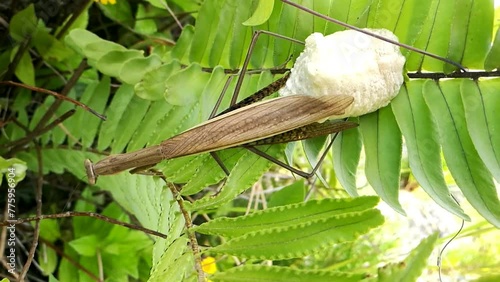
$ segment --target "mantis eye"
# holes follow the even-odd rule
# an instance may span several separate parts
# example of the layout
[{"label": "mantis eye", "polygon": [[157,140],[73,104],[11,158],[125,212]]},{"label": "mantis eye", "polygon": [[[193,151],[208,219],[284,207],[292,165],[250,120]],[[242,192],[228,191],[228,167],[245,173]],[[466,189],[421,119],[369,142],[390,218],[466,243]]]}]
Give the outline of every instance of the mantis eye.
[{"label": "mantis eye", "polygon": [[95,174],[93,164],[91,160],[90,159],[86,159],[84,162],[84,163],[86,170],[87,177],[90,185],[95,185],[97,178],[97,177]]}]

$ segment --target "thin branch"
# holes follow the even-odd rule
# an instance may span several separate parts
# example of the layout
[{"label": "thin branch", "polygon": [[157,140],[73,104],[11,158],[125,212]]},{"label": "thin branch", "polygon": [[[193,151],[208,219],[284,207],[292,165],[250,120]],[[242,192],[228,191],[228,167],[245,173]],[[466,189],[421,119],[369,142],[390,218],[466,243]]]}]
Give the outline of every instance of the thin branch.
[{"label": "thin branch", "polygon": [[168,5],[166,2],[161,2],[165,5],[163,5],[167,10],[174,20],[180,29],[183,30],[184,28],[179,20],[173,11]]},{"label": "thin branch", "polygon": [[205,276],[202,268],[201,259],[199,248],[196,238],[195,233],[191,232],[192,224],[191,218],[188,212],[184,207],[183,200],[178,192],[176,187],[173,183],[169,182],[162,178],[165,182],[171,191],[178,204],[185,221],[186,232],[190,240],[191,246],[195,260],[195,268],[198,274],[198,282],[205,282]]},{"label": "thin branch", "polygon": [[[37,181],[35,189],[36,201],[36,216],[39,217],[42,211],[42,198],[43,176],[43,163],[41,149],[36,142],[35,144],[37,155],[38,171]],[[23,281],[27,273],[34,258],[36,250],[38,245],[38,241],[40,232],[40,219],[36,220],[33,235],[33,240],[28,254],[27,259],[23,267],[19,277],[19,281]]]},{"label": "thin branch", "polygon": [[457,72],[449,73],[451,74],[433,72],[425,73],[420,72],[410,73],[407,74],[409,78],[420,79],[432,79],[436,80],[446,78],[463,78],[478,79],[482,77],[500,77],[500,69],[495,71],[475,71]]},{"label": "thin branch", "polygon": [[8,224],[19,224],[23,223],[37,220],[50,219],[64,218],[73,217],[81,217],[85,216],[87,217],[91,217],[117,225],[123,226],[132,229],[136,230],[162,238],[166,239],[167,235],[153,230],[114,219],[97,213],[89,212],[73,212],[69,211],[64,213],[59,214],[41,215],[37,217],[22,218],[15,221],[8,221],[0,222],[0,226],[4,226]]},{"label": "thin branch", "polygon": [[15,147],[11,149],[11,154],[16,151],[21,147],[33,140],[34,138],[43,134],[51,130],[58,125],[63,122],[70,117],[75,113],[75,110],[70,110],[62,115],[61,117],[55,119],[55,120],[45,127],[38,131],[28,132],[25,137],[22,138],[7,144],[0,146],[3,147]]},{"label": "thin branch", "polygon": [[[67,96],[70,91],[74,86],[86,68],[87,66],[86,60],[85,59],[80,62],[80,64],[75,71],[68,81],[68,82],[63,89],[60,94],[63,96]],[[61,104],[63,100],[64,99],[58,99],[53,103],[47,111],[42,117],[39,122],[36,126],[34,130],[38,130],[44,127],[45,125],[53,115],[57,109]]]},{"label": "thin branch", "polygon": [[13,59],[9,65],[7,70],[6,72],[2,74],[0,73],[2,77],[2,79],[9,80],[11,79],[24,53],[28,50],[29,50],[31,42],[31,37],[29,37],[22,42],[15,55]]},{"label": "thin branch", "polygon": [[19,87],[27,89],[33,91],[46,94],[51,95],[61,100],[67,101],[76,105],[93,114],[103,120],[106,120],[106,116],[100,114],[96,111],[84,104],[74,99],[70,98],[66,96],[50,90],[33,86],[28,85],[12,81],[2,81],[0,84],[2,84]]},{"label": "thin branch", "polygon": [[[5,250],[5,244],[7,241],[7,228],[2,228],[2,230],[0,236],[0,250]],[[0,260],[5,269],[10,269],[10,267],[7,262],[5,255],[5,252],[2,251],[0,255]],[[3,218],[9,218],[8,215],[8,205],[5,205],[4,214],[3,213]],[[17,281],[19,277],[19,273],[14,271],[9,273],[15,278],[16,282]],[[8,194],[8,193],[5,193],[5,201],[7,204]],[[9,223],[11,222],[7,222],[5,223]]]}]

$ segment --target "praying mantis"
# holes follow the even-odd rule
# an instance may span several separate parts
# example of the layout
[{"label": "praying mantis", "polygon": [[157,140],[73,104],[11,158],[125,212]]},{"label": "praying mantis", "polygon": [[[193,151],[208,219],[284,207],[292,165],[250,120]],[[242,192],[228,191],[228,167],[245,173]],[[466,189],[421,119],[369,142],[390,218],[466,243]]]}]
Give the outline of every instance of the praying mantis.
[{"label": "praying mantis", "polygon": [[[139,170],[143,168],[152,166],[163,160],[195,154],[210,152],[237,146],[247,147],[253,142],[260,140],[279,139],[282,143],[341,131],[357,126],[352,122],[337,122],[319,126],[318,122],[333,116],[345,116],[348,108],[357,101],[349,95],[338,95],[314,97],[299,95],[293,95],[264,101],[253,104],[244,101],[240,104],[236,104],[237,92],[242,82],[242,76],[239,77],[232,101],[233,108],[202,124],[164,141],[160,144],[129,153],[110,156],[94,164],[89,160],[84,160],[89,183],[95,184],[98,176],[112,174],[130,169]],[[385,40],[392,44],[396,44],[432,57],[460,68],[461,66],[451,61],[397,42],[378,35],[335,20],[332,20],[336,23],[374,37],[378,40]],[[249,62],[253,46],[257,39],[255,35],[240,72],[245,72]],[[275,90],[282,87],[286,78],[270,85],[269,89]],[[287,0],[283,0],[287,5],[291,5],[312,13],[316,13]],[[307,133],[297,138],[287,136],[296,134],[296,130]],[[276,141],[261,141],[260,144],[276,143]],[[265,88],[260,92],[273,93]],[[402,75],[402,67],[398,70]],[[320,126],[321,130],[316,130]]]}]

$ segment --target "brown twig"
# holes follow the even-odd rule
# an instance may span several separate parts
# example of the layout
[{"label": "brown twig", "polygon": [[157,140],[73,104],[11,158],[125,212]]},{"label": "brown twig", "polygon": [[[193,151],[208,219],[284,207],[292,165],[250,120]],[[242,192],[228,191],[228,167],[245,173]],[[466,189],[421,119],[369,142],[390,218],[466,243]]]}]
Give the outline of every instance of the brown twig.
[{"label": "brown twig", "polygon": [[[41,215],[42,209],[42,197],[43,175],[43,163],[41,149],[37,143],[35,143],[36,151],[37,153],[38,171],[37,183],[35,188],[36,202],[36,214],[38,218]],[[18,281],[23,281],[27,273],[34,258],[36,249],[37,249],[39,236],[40,232],[40,219],[36,220],[33,235],[33,240],[29,252],[27,259],[20,273]]]},{"label": "brown twig", "polygon": [[458,72],[448,73],[450,74],[444,73],[438,73],[434,72],[424,73],[420,72],[410,73],[407,74],[409,78],[418,79],[431,79],[436,80],[446,78],[463,78],[478,79],[482,77],[500,77],[500,69],[495,71],[474,71]]},{"label": "brown twig", "polygon": [[33,91],[46,94],[51,95],[61,100],[67,101],[74,104],[95,115],[101,119],[106,121],[106,116],[103,115],[98,113],[97,112],[86,105],[74,99],[70,98],[66,96],[50,90],[33,86],[27,85],[25,84],[12,81],[2,81],[0,84],[9,85],[24,88]]},{"label": "brown twig", "polygon": [[[2,230],[0,236],[0,250],[4,250],[5,248],[5,244],[7,241],[7,228],[2,228]],[[5,253],[2,251],[0,255],[0,260],[5,269],[10,269],[10,267],[7,262],[5,257]],[[3,217],[5,218],[9,218],[8,215],[8,205],[5,205],[5,207]],[[9,272],[16,281],[19,277],[19,274],[16,272]],[[7,202],[8,197],[8,193],[5,193],[5,201]],[[8,223],[10,222],[5,222]]]},{"label": "brown twig", "polygon": [[193,253],[195,261],[195,268],[198,274],[198,282],[205,282],[205,276],[202,268],[201,259],[199,248],[196,238],[195,233],[191,232],[192,224],[191,218],[188,212],[184,207],[183,200],[177,190],[177,189],[173,183],[166,181],[166,179],[162,178],[168,186],[177,202],[185,220],[186,233],[190,239],[190,243]]},{"label": "brown twig", "polygon": [[9,65],[7,71],[3,76],[2,79],[9,80],[11,79],[24,53],[30,48],[31,38],[32,37],[29,37],[24,40],[21,44],[16,53],[13,59]]},{"label": "brown twig", "polygon": [[13,147],[11,150],[11,154],[16,151],[21,147],[33,140],[34,138],[43,134],[49,131],[55,127],[59,124],[63,122],[68,118],[72,116],[75,112],[75,110],[70,110],[62,115],[62,116],[56,119],[48,125],[40,130],[35,132],[36,131],[30,132],[28,131],[25,137],[4,145],[1,146],[4,147]]},{"label": "brown twig", "polygon": [[[63,89],[60,94],[63,96],[67,96],[70,90],[71,90],[78,80],[87,66],[86,59],[82,60],[82,61],[68,81]],[[64,100],[62,99],[58,99],[53,103],[47,111],[42,117],[39,122],[36,126],[34,130],[35,131],[39,130],[44,127],[46,123],[50,120],[54,113]]]},{"label": "brown twig", "polygon": [[132,224],[117,220],[97,213],[89,212],[73,212],[69,211],[64,213],[58,214],[42,215],[33,217],[17,219],[16,221],[8,221],[0,222],[0,226],[4,226],[8,224],[20,224],[26,222],[47,219],[53,219],[73,217],[80,217],[84,216],[91,217],[113,224],[122,226],[156,236],[166,239],[167,235],[156,231]]}]

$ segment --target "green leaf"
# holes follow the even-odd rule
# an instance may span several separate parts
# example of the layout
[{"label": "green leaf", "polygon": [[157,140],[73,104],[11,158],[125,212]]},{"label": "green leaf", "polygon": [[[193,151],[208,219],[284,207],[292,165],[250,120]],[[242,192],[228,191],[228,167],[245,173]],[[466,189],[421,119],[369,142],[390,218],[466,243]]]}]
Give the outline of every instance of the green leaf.
[{"label": "green leaf", "polygon": [[485,60],[484,67],[486,71],[491,71],[495,69],[500,67],[500,29],[497,29],[493,43],[489,52]]},{"label": "green leaf", "polygon": [[[186,174],[187,184],[182,188],[181,195],[192,195],[211,185],[219,183],[226,175],[217,162],[209,155],[205,155],[202,159],[202,162],[195,164],[190,163],[188,166],[194,167],[196,169],[194,173]],[[220,159],[228,170],[232,170],[241,157],[245,155],[246,151],[240,148],[236,148],[216,152]],[[184,166],[183,170],[190,170],[189,167]],[[175,177],[179,177],[178,173]]]},{"label": "green leaf", "polygon": [[433,116],[437,123],[445,159],[449,169],[458,186],[472,206],[487,220],[495,226],[500,227],[500,205],[494,183],[488,170],[480,158],[467,131],[463,103],[459,92],[462,80],[458,79],[443,81],[438,84],[432,81],[428,81],[424,86],[424,97],[426,102],[430,109]]},{"label": "green leaf", "polygon": [[44,219],[46,220],[40,221],[40,237],[49,242],[52,243],[54,242],[61,237],[60,228],[57,220],[53,219]]},{"label": "green leaf", "polygon": [[[141,126],[141,123],[147,111],[150,106],[151,102],[147,100],[144,100],[136,96],[132,96],[132,98],[128,102],[128,104],[124,113],[121,117],[118,122],[117,128],[124,129],[120,131],[116,131],[114,141],[112,147],[112,153],[119,153],[123,151],[127,145],[129,143],[130,139]],[[130,113],[134,113],[134,115],[128,114]]]},{"label": "green leaf", "polygon": [[465,116],[467,124],[467,128],[476,150],[483,161],[496,180],[500,183],[500,97],[497,93],[500,86],[500,79],[496,79],[482,80],[481,81],[463,80],[461,87],[461,95],[465,112]]},{"label": "green leaf", "polygon": [[[2,184],[4,174],[5,175],[6,175],[7,179],[11,178],[11,179],[15,180],[15,183],[19,183],[21,181],[25,178],[26,174],[27,167],[26,162],[16,158],[4,159],[4,158],[0,156],[0,171],[1,175],[0,180],[0,184]],[[5,174],[10,174],[10,175],[11,176]]]},{"label": "green leaf", "polygon": [[[447,57],[450,41],[450,28],[452,24],[454,8],[454,1],[433,1],[429,10],[428,17],[424,19],[424,24],[421,31],[418,34],[412,33],[417,36],[408,39],[414,40],[414,46],[425,50],[426,51],[443,57]],[[441,61],[419,54],[415,52],[411,52],[407,58],[406,67],[409,70],[420,70],[422,69],[430,71],[443,71],[445,64]],[[415,5],[420,5],[420,2],[416,0]]]},{"label": "green leaf", "polygon": [[474,280],[471,281],[475,282],[495,282],[500,280],[500,274],[486,274]]},{"label": "green leaf", "polygon": [[241,24],[248,26],[255,26],[260,25],[267,21],[270,17],[273,11],[274,5],[274,1],[264,0],[258,0],[257,2],[257,6],[254,12],[250,18]]},{"label": "green leaf", "polygon": [[[166,82],[166,89],[164,96],[167,102],[173,105],[181,106],[184,105],[193,104],[202,92],[207,82],[210,79],[211,73],[203,72],[199,64],[192,64],[169,77]],[[219,74],[223,74],[223,70],[219,68],[214,69],[215,75]],[[189,84],[189,88],[187,90],[185,86]]]},{"label": "green leaf", "polygon": [[396,211],[404,215],[406,214],[398,201],[400,169],[401,163],[402,141],[401,133],[389,105],[377,111],[360,117],[360,129],[362,134],[366,157],[365,173],[368,181],[379,196],[383,200]]},{"label": "green leaf", "polygon": [[[318,163],[322,153],[327,153],[322,151],[323,147],[324,147],[327,140],[327,136],[319,136],[319,137],[303,140],[302,141],[303,148],[307,159],[313,169]],[[323,184],[328,187],[328,184],[322,175],[320,170],[316,170],[316,175]]]},{"label": "green leaf", "polygon": [[137,96],[143,99],[155,101],[158,100],[163,100],[165,95],[166,89],[167,87],[166,82],[171,75],[177,73],[181,67],[178,61],[173,61],[170,63],[164,64],[156,68],[150,70],[143,75],[141,82],[137,83],[134,88]]},{"label": "green leaf", "polygon": [[[476,0],[470,1],[472,4],[471,12],[464,18],[460,18],[461,21],[468,23],[467,29],[465,30],[467,35],[465,43],[465,49],[461,59],[462,64],[470,68],[482,68],[484,65],[484,61],[491,46],[493,27],[492,23],[494,18],[494,7],[490,0]],[[464,5],[460,5],[461,10]],[[458,16],[455,12],[456,18]]]},{"label": "green leaf", "polygon": [[49,280],[47,281],[52,282],[58,282],[60,281],[51,274],[49,276]]},{"label": "green leaf", "polygon": [[33,3],[14,15],[11,20],[9,25],[9,32],[11,37],[16,41],[20,42],[26,39],[31,36],[35,32],[37,28],[37,24],[38,20],[35,14],[35,9]]},{"label": "green leaf", "polygon": [[[85,130],[80,130],[71,133],[77,138],[81,138],[82,145],[87,147],[91,146],[98,131],[98,126],[101,122],[101,120],[91,115],[87,112],[82,111],[78,111],[67,123],[68,127],[73,129],[88,128]],[[80,101],[98,112],[104,112],[110,93],[111,81],[109,77],[105,76],[98,84],[92,84],[86,88],[80,100]],[[74,140],[70,141],[74,143]]]},{"label": "green leaf", "polygon": [[146,18],[149,16],[144,5],[140,4],[137,6],[137,10],[135,18],[135,25],[134,30],[140,33],[145,34],[152,34],[156,32],[157,31],[157,27],[155,21],[151,19]]},{"label": "green leaf", "polygon": [[72,56],[75,56],[75,53],[52,35],[47,31],[43,29],[40,29],[34,34],[33,43],[36,48],[41,56],[47,61],[52,62],[60,62],[64,60],[68,59]]},{"label": "green leaf", "polygon": [[97,60],[96,67],[104,74],[110,76],[115,76],[120,73],[124,66],[129,60],[137,58],[143,58],[143,51],[135,50],[114,50],[107,53],[102,56]]},{"label": "green leaf", "polygon": [[[28,52],[24,52],[21,57],[17,66],[15,70],[15,74],[20,81],[24,83],[32,86],[36,86],[35,81],[35,74],[34,67],[32,61],[31,56]],[[11,55],[11,62],[13,58],[13,57],[16,53],[17,52],[12,52]],[[19,48],[15,48],[16,51]]]},{"label": "green leaf", "polygon": [[354,128],[341,132],[337,137],[333,146],[333,164],[337,179],[351,197],[358,197],[356,181],[356,173],[361,153],[362,142],[359,128]]},{"label": "green leaf", "polygon": [[422,93],[422,88],[425,80],[418,80],[402,87],[399,94],[391,103],[396,119],[404,137],[406,146],[408,151],[409,165],[413,174],[418,182],[434,201],[450,212],[466,220],[471,220],[464,212],[451,196],[443,175],[441,159],[439,139],[435,123],[432,119],[429,109],[425,103]]},{"label": "green leaf", "polygon": [[218,272],[208,278],[212,281],[226,281],[230,282],[237,281],[246,282],[261,281],[271,282],[290,281],[298,282],[321,281],[352,282],[362,280],[367,277],[367,274],[357,273],[349,273],[333,271],[311,270],[302,270],[290,267],[255,265],[241,265],[243,266],[234,267],[224,272]]},{"label": "green leaf", "polygon": [[[434,1],[430,0],[420,1],[422,0],[412,0],[408,1],[404,1],[399,14],[396,27],[394,31],[400,42],[403,42],[410,45],[414,45],[417,40],[419,36],[422,32],[426,21],[431,14],[430,10],[432,5]],[[407,58],[411,52],[407,49],[401,48],[401,52]],[[386,11],[392,11],[391,9]]]},{"label": "green leaf", "polygon": [[189,239],[182,237],[175,240],[162,255],[158,262],[152,266],[150,280],[159,279],[161,276],[164,280],[169,277],[176,272],[181,272],[179,267],[186,267],[185,265],[181,265],[178,260],[188,251],[188,245]]},{"label": "green leaf", "polygon": [[116,43],[109,41],[104,40],[100,39],[96,42],[92,42],[82,46],[82,50],[84,55],[90,60],[89,63],[91,66],[97,65],[97,61],[107,54],[112,51],[126,51],[126,48]]},{"label": "green leaf", "polygon": [[[71,281],[75,279],[75,277],[79,277],[79,270],[72,264],[66,259],[62,259],[58,268],[58,278],[62,281]],[[63,246],[66,255],[73,258],[73,257],[77,257],[79,255],[66,243],[64,243]]]},{"label": "green leaf", "polygon": [[87,45],[91,44],[92,43],[100,43],[105,40],[102,39],[98,36],[91,32],[84,29],[76,28],[78,29],[73,29],[65,38],[65,40],[66,44],[74,49],[74,50],[83,55],[88,55],[84,53],[84,52],[83,48]]},{"label": "green leaf", "polygon": [[[467,29],[471,21],[463,19],[468,19],[471,13],[472,7],[472,1],[466,0],[458,0],[454,2],[453,15],[450,30],[450,34],[449,43],[448,56],[451,60],[460,62],[465,52],[466,43],[468,36]],[[444,72],[452,72],[455,68],[449,65],[445,65]]]},{"label": "green leaf", "polygon": [[428,259],[433,250],[438,237],[438,233],[435,233],[420,242],[420,243],[403,262],[396,264],[390,264],[378,269],[378,281],[382,282],[403,281],[417,281],[417,278],[421,275],[423,270],[426,268]]},{"label": "green leaf", "polygon": [[161,65],[161,60],[159,56],[155,54],[153,54],[147,57],[133,58],[125,62],[124,62],[123,66],[118,76],[122,80],[126,83],[131,84],[135,84],[139,82],[147,72],[151,70],[156,68]]},{"label": "green leaf", "polygon": [[69,242],[69,245],[80,255],[90,257],[95,257],[97,251],[100,251],[100,248],[99,241],[96,235],[88,235],[76,239]]},{"label": "green leaf", "polygon": [[[261,157],[250,152],[246,152],[240,159],[231,171],[229,176],[227,179],[225,184],[222,188],[220,193],[213,197],[206,197],[194,202],[193,204],[186,203],[186,208],[190,210],[211,209],[215,208],[232,200],[239,194],[250,187],[261,177],[263,173],[269,169],[270,165],[269,161]],[[281,146],[269,146],[264,149],[262,147],[261,150],[272,156],[278,153]]]},{"label": "green leaf", "polygon": [[37,253],[38,257],[37,263],[38,263],[41,269],[44,276],[48,276],[50,274],[54,273],[58,264],[58,258],[57,254],[53,248],[49,248],[45,243],[41,242],[38,249]]},{"label": "green leaf", "polygon": [[186,25],[183,30],[181,34],[174,47],[173,47],[171,52],[166,54],[167,58],[163,57],[164,61],[168,61],[173,59],[177,60],[186,65],[190,63],[189,59],[189,55],[193,38],[195,28],[191,25]]},{"label": "green leaf", "polygon": [[302,202],[305,198],[306,194],[306,186],[303,179],[295,182],[289,185],[282,188],[278,191],[273,193],[270,197],[267,204],[269,208],[288,205]]},{"label": "green leaf", "polygon": [[[397,0],[387,1],[382,0],[378,1],[375,1],[374,5],[371,6],[369,11],[367,27],[371,27],[384,28],[390,30],[394,30],[403,10],[402,8],[405,1],[401,0]],[[426,1],[422,1],[424,6]]]},{"label": "green leaf", "polygon": [[325,220],[335,217],[345,216],[352,213],[356,213],[370,209],[376,206],[379,198],[372,196],[365,197],[336,199],[327,199],[276,207],[258,211],[246,216],[241,216],[234,218],[218,218],[194,228],[195,232],[206,234],[215,234],[228,237],[232,237],[241,236],[251,232],[276,228],[286,228],[292,226],[306,225],[310,222]]},{"label": "green leaf", "polygon": [[230,240],[220,245],[213,248],[212,251],[218,253],[223,253],[244,258],[259,259],[285,259],[304,256],[328,247],[336,243],[353,240],[373,228],[382,224],[384,219],[378,210],[371,210],[363,212],[352,213],[333,216],[326,219],[321,219],[295,225],[282,226],[250,232],[244,235]]},{"label": "green leaf", "polygon": [[153,138],[157,133],[154,129],[155,129],[159,122],[170,110],[173,107],[161,101],[155,101],[150,103],[150,105],[142,120],[139,128],[137,128],[127,146],[127,151],[134,151],[140,149],[149,144],[150,145],[155,144],[151,142]]},{"label": "green leaf", "polygon": [[130,5],[128,1],[116,1],[116,3],[112,5],[108,5],[98,4],[99,7],[106,16],[115,21],[124,25],[131,25],[135,20],[132,14]]},{"label": "green leaf", "polygon": [[114,94],[114,98],[111,103],[106,110],[107,121],[102,123],[99,130],[99,134],[97,140],[98,141],[97,146],[97,150],[103,150],[107,149],[110,145],[116,134],[123,133],[118,129],[119,121],[126,113],[127,106],[133,98],[134,94],[133,87],[127,84],[122,84]]}]

